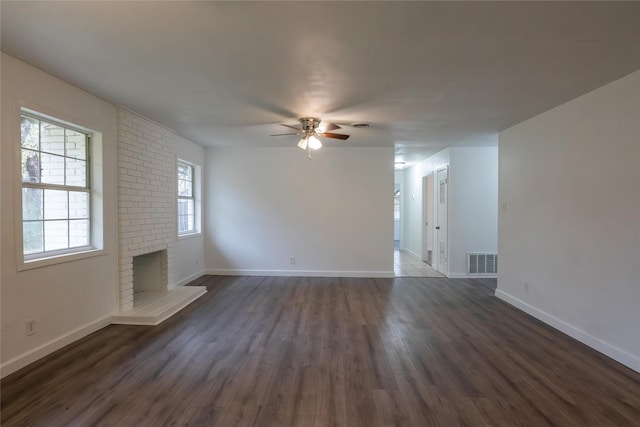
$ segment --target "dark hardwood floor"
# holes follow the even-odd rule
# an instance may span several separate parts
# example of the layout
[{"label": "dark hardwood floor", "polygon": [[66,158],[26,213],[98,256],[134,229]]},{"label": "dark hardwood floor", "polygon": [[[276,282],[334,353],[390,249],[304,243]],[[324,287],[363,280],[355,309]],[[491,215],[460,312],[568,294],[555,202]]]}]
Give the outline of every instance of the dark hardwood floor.
[{"label": "dark hardwood floor", "polygon": [[209,293],[158,327],[109,326],[2,380],[2,426],[305,426],[571,426],[640,426],[640,375],[550,328],[493,297],[495,280],[453,280],[432,278],[360,279],[205,276],[194,283],[208,286]]}]

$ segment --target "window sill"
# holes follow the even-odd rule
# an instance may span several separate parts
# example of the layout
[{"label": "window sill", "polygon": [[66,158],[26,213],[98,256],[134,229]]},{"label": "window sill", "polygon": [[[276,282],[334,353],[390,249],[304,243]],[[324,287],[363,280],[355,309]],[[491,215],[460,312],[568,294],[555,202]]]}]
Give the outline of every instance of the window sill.
[{"label": "window sill", "polygon": [[50,266],[84,259],[99,256],[106,254],[105,249],[89,249],[84,251],[52,256],[44,256],[44,257],[31,260],[18,260],[17,270],[22,271]]},{"label": "window sill", "polygon": [[183,240],[201,237],[203,236],[202,232],[194,232],[192,233],[188,233],[180,234],[177,236],[177,240]]}]

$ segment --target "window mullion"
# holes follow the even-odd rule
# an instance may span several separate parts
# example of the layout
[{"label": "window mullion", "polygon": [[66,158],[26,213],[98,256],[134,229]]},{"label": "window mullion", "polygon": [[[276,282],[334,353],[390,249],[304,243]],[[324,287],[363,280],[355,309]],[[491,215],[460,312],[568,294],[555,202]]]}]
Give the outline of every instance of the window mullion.
[{"label": "window mullion", "polygon": [[86,170],[86,187],[90,189],[91,187],[91,163],[89,146],[90,142],[90,138],[89,135],[85,135],[85,148]]},{"label": "window mullion", "polygon": [[90,193],[90,188],[84,187],[80,187],[68,186],[57,184],[39,183],[23,182],[22,185],[23,188],[29,188],[44,189],[55,190],[70,191]]},{"label": "window mullion", "polygon": [[[66,220],[67,224],[67,248],[71,248],[71,240],[70,235],[71,237],[70,223],[71,225],[70,218],[70,193],[68,190],[66,194],[67,202],[67,216]],[[66,179],[66,168],[65,170],[65,181]]]},{"label": "window mullion", "polygon": [[46,252],[45,247],[46,249],[46,244],[45,223],[46,201],[45,192],[43,188],[42,195],[42,219],[41,223],[42,233],[42,253]]},{"label": "window mullion", "polygon": [[66,174],[67,168],[66,169],[67,163],[67,132],[66,128],[63,128],[63,178],[63,182],[66,187],[67,181],[67,172]]},{"label": "window mullion", "polygon": [[[63,154],[63,182],[66,189],[67,186],[67,129],[63,127]],[[70,246],[70,223],[69,219],[70,209],[69,203],[70,204],[69,190],[65,190],[66,192],[66,211],[67,233],[67,244],[66,246],[68,250]]]},{"label": "window mullion", "polygon": [[[40,154],[42,151],[42,121],[38,119],[38,153]],[[42,177],[41,173],[42,171],[40,168],[39,175],[39,181],[41,181]]]}]

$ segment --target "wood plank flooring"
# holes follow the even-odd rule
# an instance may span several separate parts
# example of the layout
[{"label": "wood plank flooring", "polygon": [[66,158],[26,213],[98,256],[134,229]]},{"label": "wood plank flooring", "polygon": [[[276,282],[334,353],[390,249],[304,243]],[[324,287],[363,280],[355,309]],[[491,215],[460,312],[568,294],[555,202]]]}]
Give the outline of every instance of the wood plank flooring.
[{"label": "wood plank flooring", "polygon": [[4,379],[1,384],[2,426],[302,426],[306,427],[445,426],[640,426],[640,375],[533,319],[493,297],[495,281],[428,278],[375,279],[205,276],[192,284],[207,286],[209,293],[157,327],[113,325],[95,333]]}]

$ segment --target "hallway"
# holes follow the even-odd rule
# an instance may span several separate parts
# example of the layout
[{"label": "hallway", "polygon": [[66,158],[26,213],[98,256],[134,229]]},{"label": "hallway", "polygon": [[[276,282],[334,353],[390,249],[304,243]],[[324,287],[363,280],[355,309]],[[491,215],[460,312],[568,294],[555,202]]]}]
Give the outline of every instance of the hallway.
[{"label": "hallway", "polygon": [[428,264],[416,258],[411,255],[396,248],[394,251],[394,269],[395,277],[437,277],[441,278],[446,277],[428,265]]}]

